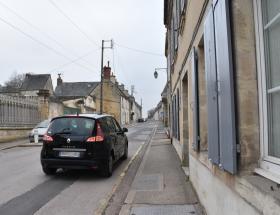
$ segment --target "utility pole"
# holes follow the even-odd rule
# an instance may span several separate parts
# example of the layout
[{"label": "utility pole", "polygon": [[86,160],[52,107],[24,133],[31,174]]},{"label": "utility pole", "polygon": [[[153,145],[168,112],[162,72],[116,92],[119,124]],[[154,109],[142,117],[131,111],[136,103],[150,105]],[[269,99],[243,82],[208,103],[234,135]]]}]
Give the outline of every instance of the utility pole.
[{"label": "utility pole", "polygon": [[[103,83],[104,73],[103,69],[104,71],[103,65],[104,49],[108,48],[112,49],[113,47],[113,40],[102,40],[101,55],[101,75],[100,90],[100,114],[103,114]],[[112,44],[108,47],[106,47],[104,46],[105,42],[109,42]]]},{"label": "utility pole", "polygon": [[102,40],[101,56],[101,75],[100,90],[100,114],[104,113],[103,112],[103,78],[104,74],[103,69],[103,63],[104,47],[104,40]]}]

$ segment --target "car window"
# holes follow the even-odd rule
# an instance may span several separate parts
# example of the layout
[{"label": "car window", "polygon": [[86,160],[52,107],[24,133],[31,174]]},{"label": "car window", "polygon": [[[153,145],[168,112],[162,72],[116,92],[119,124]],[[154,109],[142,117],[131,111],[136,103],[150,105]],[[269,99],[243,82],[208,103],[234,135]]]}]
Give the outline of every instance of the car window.
[{"label": "car window", "polygon": [[48,134],[55,135],[53,134],[62,133],[68,133],[73,135],[82,136],[91,136],[93,132],[95,121],[94,119],[83,118],[75,117],[69,117],[65,118],[60,118],[53,120],[48,130]]},{"label": "car window", "polygon": [[102,118],[98,119],[98,120],[101,125],[103,132],[108,133],[110,132],[110,129],[108,123],[107,125],[107,121],[106,118]]},{"label": "car window", "polygon": [[116,132],[116,128],[114,123],[110,117],[107,117],[106,120],[107,120],[107,124],[110,130],[110,132]]},{"label": "car window", "polygon": [[120,132],[122,130],[118,122],[113,118],[112,119],[112,120],[115,126],[117,132]]}]

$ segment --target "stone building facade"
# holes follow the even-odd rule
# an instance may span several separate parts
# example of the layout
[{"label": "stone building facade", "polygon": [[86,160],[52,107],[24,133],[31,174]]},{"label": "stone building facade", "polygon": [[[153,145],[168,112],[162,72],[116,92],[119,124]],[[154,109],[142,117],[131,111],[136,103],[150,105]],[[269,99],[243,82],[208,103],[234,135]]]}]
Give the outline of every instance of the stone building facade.
[{"label": "stone building facade", "polygon": [[[131,115],[133,106],[132,102],[136,103],[134,99],[125,88],[124,84],[119,84],[115,76],[112,72],[110,65],[104,67],[103,91],[103,112],[111,115],[115,117],[121,125],[123,125],[131,123]],[[91,95],[95,98],[96,106],[96,111],[100,113],[100,83],[94,90]],[[140,109],[139,105],[134,107],[135,108]],[[137,109],[137,113],[139,112]]]},{"label": "stone building facade", "polygon": [[279,186],[280,180],[280,75],[279,68],[280,36],[280,1],[275,0],[164,0],[164,23],[167,29],[166,44],[166,53],[170,82],[171,100],[169,104],[171,115],[170,119],[171,123],[170,128],[173,143],[184,165],[189,168],[190,179],[207,214],[279,214],[280,206]]},{"label": "stone building facade", "polygon": [[62,78],[59,76],[57,80],[57,85],[55,91],[55,97],[60,101],[63,103],[64,107],[63,113],[65,114],[86,113],[91,113],[96,112],[96,107],[95,98],[93,94],[93,93],[95,89],[99,84],[99,82],[63,82]]}]

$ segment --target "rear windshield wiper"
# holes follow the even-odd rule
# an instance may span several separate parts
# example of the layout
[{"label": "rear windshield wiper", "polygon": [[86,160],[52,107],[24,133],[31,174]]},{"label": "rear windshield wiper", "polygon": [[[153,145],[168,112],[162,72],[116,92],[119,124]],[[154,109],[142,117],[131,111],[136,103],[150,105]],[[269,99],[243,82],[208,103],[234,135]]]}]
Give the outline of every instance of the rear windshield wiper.
[{"label": "rear windshield wiper", "polygon": [[54,135],[65,134],[71,134],[70,128],[66,128],[58,132],[54,133]]}]

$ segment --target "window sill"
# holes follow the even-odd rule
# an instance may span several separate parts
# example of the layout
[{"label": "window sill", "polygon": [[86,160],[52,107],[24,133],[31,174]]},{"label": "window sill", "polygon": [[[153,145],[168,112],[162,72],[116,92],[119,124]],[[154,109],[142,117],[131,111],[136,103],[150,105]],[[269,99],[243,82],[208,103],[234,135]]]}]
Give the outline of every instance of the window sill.
[{"label": "window sill", "polygon": [[267,178],[257,175],[250,175],[246,176],[238,177],[236,181],[235,188],[235,189],[240,196],[244,199],[251,205],[257,209],[262,214],[278,214],[280,209],[280,192],[279,184],[276,183],[272,181]]},{"label": "window sill", "polygon": [[271,172],[261,168],[256,168],[255,170],[255,174],[256,172],[257,174],[266,178],[279,184],[280,184],[280,175],[275,174]]}]

